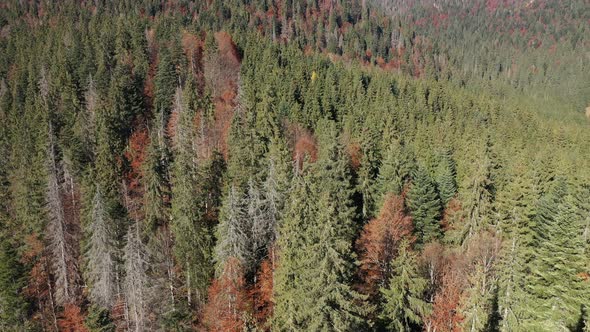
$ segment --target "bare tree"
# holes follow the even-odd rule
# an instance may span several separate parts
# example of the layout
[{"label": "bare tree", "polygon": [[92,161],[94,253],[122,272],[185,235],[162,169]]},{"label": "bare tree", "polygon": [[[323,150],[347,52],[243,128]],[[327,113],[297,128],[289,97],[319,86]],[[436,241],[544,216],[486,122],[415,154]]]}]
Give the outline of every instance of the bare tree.
[{"label": "bare tree", "polygon": [[49,247],[52,259],[52,271],[55,276],[55,299],[57,304],[62,305],[73,302],[75,298],[75,281],[77,272],[77,268],[75,250],[73,246],[73,239],[72,235],[69,231],[64,204],[63,182],[63,175],[57,159],[54,139],[51,124],[49,124],[48,167],[47,202],[48,203],[49,221],[47,227],[47,235]]},{"label": "bare tree", "polygon": [[149,255],[147,248],[142,241],[138,224],[134,223],[129,228],[126,238],[126,244],[124,248],[125,272],[124,284],[123,286],[128,309],[130,312],[130,321],[135,331],[143,331],[147,329],[148,325],[148,315],[149,311],[147,298],[149,293],[148,263]]},{"label": "bare tree", "polygon": [[87,253],[88,271],[88,277],[90,286],[90,297],[92,301],[101,306],[107,308],[114,304],[117,295],[116,288],[116,269],[114,257],[115,251],[113,240],[112,227],[113,222],[106,210],[104,199],[98,187],[93,201],[92,220],[90,226],[90,230],[91,234]]},{"label": "bare tree", "polygon": [[218,273],[220,273],[226,262],[231,257],[236,258],[244,268],[251,266],[252,258],[249,238],[250,240],[251,223],[245,210],[244,196],[235,186],[231,186],[223,208],[220,224],[218,226],[218,241],[215,248],[215,256],[217,263]]}]

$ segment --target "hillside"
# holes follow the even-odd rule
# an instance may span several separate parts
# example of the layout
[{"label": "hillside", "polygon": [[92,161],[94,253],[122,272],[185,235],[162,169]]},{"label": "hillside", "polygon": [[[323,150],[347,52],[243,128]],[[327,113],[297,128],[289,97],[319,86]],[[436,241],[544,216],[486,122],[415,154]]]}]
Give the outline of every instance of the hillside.
[{"label": "hillside", "polygon": [[584,1],[410,1],[291,1],[141,1],[1,1],[0,5],[0,331],[590,331],[590,281],[590,133],[585,113],[590,102],[589,12]]}]

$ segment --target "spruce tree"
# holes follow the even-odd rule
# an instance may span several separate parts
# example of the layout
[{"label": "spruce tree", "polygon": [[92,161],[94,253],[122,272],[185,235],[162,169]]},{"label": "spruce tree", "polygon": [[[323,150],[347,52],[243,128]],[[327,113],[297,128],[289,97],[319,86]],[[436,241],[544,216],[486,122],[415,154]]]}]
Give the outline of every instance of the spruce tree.
[{"label": "spruce tree", "polygon": [[313,231],[310,221],[316,214],[315,195],[311,188],[312,180],[309,167],[305,162],[303,168],[294,174],[283,219],[278,229],[277,249],[278,253],[278,261],[274,276],[275,284],[273,290],[275,301],[275,306],[272,324],[273,328],[282,331],[299,331],[309,326],[309,316],[303,313],[311,304],[312,299],[308,294],[307,285],[309,284],[307,272],[310,268],[308,259],[310,242],[306,234]]},{"label": "spruce tree", "polygon": [[384,300],[383,309],[380,318],[386,322],[388,329],[395,331],[419,331],[424,318],[431,312],[431,305],[423,299],[428,286],[428,280],[420,276],[417,265],[417,259],[416,254],[411,251],[407,240],[403,240],[399,247],[398,256],[390,262],[393,275],[388,281],[388,286],[380,289]]},{"label": "spruce tree", "polygon": [[406,148],[396,141],[394,141],[384,155],[384,159],[380,168],[377,180],[380,194],[383,198],[388,193],[392,193],[398,195],[402,192],[406,183],[410,178],[410,176],[414,167],[414,162]]},{"label": "spruce tree", "polygon": [[320,158],[314,168],[316,179],[316,190],[318,194],[317,207],[317,213],[312,220],[313,227],[307,229],[308,239],[310,243],[308,250],[309,259],[308,282],[309,291],[308,296],[314,300],[311,306],[303,310],[309,317],[309,323],[308,328],[312,330],[355,330],[362,329],[367,323],[363,316],[366,308],[362,308],[363,297],[350,287],[355,268],[356,261],[352,249],[353,239],[359,227],[355,223],[356,216],[352,198],[354,193],[350,171],[349,161],[343,147],[339,142],[335,126],[331,123],[327,123],[323,133]]},{"label": "spruce tree", "polygon": [[411,185],[407,195],[407,203],[413,219],[415,227],[415,233],[417,237],[417,243],[422,245],[437,239],[441,237],[442,233],[439,220],[441,216],[441,203],[435,188],[435,186],[430,177],[424,168],[419,167],[414,173]]},{"label": "spruce tree", "polygon": [[505,244],[501,252],[501,256],[498,268],[498,279],[499,309],[502,320],[500,324],[501,331],[515,331],[519,329],[522,321],[528,316],[527,302],[528,296],[525,289],[527,277],[530,272],[529,264],[532,258],[533,230],[532,226],[535,213],[535,202],[532,173],[524,169],[523,165],[514,165],[513,175],[509,180],[505,188],[499,192],[495,204],[497,216],[498,229],[503,233]]},{"label": "spruce tree", "polygon": [[212,272],[211,264],[212,256],[212,237],[211,230],[203,219],[204,203],[198,198],[200,194],[198,187],[198,166],[196,162],[196,152],[194,148],[194,141],[195,137],[193,121],[195,112],[194,84],[188,84],[184,92],[178,87],[173,107],[177,117],[174,140],[173,151],[174,161],[172,165],[172,171],[171,180],[172,184],[171,201],[171,228],[175,238],[175,253],[177,261],[183,266],[185,277],[187,297],[190,304],[192,297],[192,293],[196,293],[196,303],[204,302],[206,291]]},{"label": "spruce tree", "polygon": [[456,176],[455,164],[450,151],[447,150],[440,155],[438,165],[436,169],[436,181],[439,195],[443,206],[446,206],[450,199],[454,197],[457,191]]},{"label": "spruce tree", "polygon": [[537,324],[544,324],[559,329],[574,325],[588,296],[589,288],[582,276],[588,265],[588,259],[585,253],[586,245],[583,236],[584,225],[585,221],[578,212],[580,208],[575,196],[571,192],[575,190],[570,188],[561,180],[549,194],[539,202],[536,230],[537,248],[532,264],[529,290],[533,297],[534,319]]}]

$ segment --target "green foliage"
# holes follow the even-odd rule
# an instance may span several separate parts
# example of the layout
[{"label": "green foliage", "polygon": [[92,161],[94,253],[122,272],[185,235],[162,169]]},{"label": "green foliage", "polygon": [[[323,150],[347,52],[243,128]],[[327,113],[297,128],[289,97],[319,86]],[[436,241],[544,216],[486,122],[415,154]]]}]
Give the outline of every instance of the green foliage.
[{"label": "green foliage", "polygon": [[418,271],[416,254],[412,252],[406,240],[400,245],[398,254],[396,258],[392,260],[391,265],[393,273],[391,277],[388,281],[388,286],[380,290],[384,300],[383,311],[380,318],[384,320],[390,330],[399,331],[413,331],[420,330],[420,326],[424,319],[431,311],[431,304],[424,301],[423,296],[427,288],[428,280],[422,277]]},{"label": "green foliage", "polygon": [[89,332],[111,332],[115,331],[115,326],[109,316],[108,310],[96,306],[92,306],[88,309],[88,313],[85,320],[85,324]]},{"label": "green foliage", "polygon": [[407,195],[407,203],[413,219],[415,227],[415,233],[417,237],[417,243],[422,245],[442,237],[442,233],[440,225],[440,220],[442,207],[435,185],[428,174],[425,169],[419,166],[414,173],[411,185]]}]

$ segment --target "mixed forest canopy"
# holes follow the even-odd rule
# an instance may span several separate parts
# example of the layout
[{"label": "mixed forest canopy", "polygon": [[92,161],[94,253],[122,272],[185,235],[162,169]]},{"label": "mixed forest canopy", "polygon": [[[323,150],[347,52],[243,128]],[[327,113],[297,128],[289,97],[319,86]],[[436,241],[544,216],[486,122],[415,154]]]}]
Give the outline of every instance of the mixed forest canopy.
[{"label": "mixed forest canopy", "polygon": [[590,118],[590,11],[586,0],[442,0],[384,0],[32,1],[0,1],[0,331],[503,331],[590,331],[590,129],[583,109]]}]

